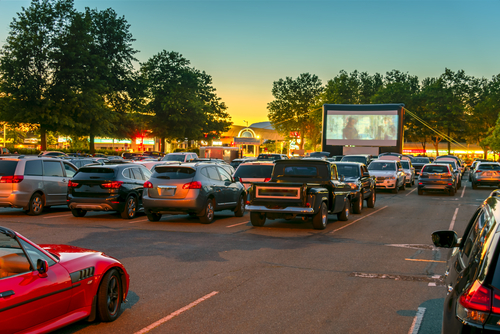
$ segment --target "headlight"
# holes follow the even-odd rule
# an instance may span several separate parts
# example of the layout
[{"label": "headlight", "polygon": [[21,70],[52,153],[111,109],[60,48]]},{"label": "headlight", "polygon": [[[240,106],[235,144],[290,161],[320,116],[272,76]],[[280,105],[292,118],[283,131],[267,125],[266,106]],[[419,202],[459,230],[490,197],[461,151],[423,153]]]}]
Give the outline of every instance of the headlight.
[{"label": "headlight", "polygon": [[359,186],[355,183],[349,183],[349,185],[351,188],[352,189],[357,189],[358,187]]},{"label": "headlight", "polygon": [[387,179],[395,179],[397,178],[393,176],[391,177],[387,177]]}]

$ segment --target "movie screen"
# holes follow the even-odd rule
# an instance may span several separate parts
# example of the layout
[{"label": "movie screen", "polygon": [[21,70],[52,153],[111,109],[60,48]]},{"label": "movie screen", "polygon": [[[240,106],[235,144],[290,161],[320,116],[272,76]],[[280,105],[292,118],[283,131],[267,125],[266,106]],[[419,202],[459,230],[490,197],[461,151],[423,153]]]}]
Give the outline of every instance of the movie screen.
[{"label": "movie screen", "polygon": [[328,110],[326,118],[326,145],[350,145],[373,146],[396,146],[398,137],[398,127],[399,121],[397,111],[340,111]]}]

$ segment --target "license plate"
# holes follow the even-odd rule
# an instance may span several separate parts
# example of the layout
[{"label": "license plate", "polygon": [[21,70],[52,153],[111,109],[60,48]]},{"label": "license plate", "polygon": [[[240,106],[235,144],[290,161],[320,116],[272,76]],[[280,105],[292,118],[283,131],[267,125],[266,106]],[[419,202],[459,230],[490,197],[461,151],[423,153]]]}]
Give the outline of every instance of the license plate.
[{"label": "license plate", "polygon": [[491,176],[494,174],[491,172],[485,172],[481,175],[486,176]]},{"label": "license plate", "polygon": [[158,192],[159,196],[173,196],[175,193],[176,187],[172,187],[168,186],[167,187],[163,186],[159,186],[158,188]]},{"label": "license plate", "polygon": [[436,179],[440,178],[440,175],[435,174],[431,174],[430,176],[429,174],[429,178]]}]

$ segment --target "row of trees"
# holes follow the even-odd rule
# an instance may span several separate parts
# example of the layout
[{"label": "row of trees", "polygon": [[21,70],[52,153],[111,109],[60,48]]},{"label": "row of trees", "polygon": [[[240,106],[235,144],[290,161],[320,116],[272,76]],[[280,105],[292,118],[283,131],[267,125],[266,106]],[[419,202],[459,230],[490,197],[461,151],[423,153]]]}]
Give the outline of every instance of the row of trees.
[{"label": "row of trees", "polygon": [[131,138],[148,132],[153,136],[167,140],[197,140],[217,135],[229,129],[231,122],[225,105],[217,95],[210,75],[191,66],[189,61],[179,53],[162,51],[140,65],[139,70],[134,69],[135,55],[138,51],[132,48],[133,38],[128,24],[124,17],[119,17],[113,9],[99,10],[86,8],[83,12],[76,11],[73,0],[33,0],[28,8],[24,8],[11,23],[6,43],[0,50],[0,120],[14,125],[24,123],[37,124],[41,135],[42,149],[46,149],[48,131],[76,137],[90,136],[90,151],[94,151],[94,137],[99,136],[110,136],[118,138]]},{"label": "row of trees", "polygon": [[491,80],[466,75],[463,70],[455,72],[448,68],[439,77],[420,80],[415,76],[395,70],[387,72],[385,76],[378,73],[371,75],[365,72],[356,71],[349,73],[342,71],[324,85],[316,75],[305,73],[294,79],[289,77],[274,82],[272,92],[275,99],[268,104],[268,115],[271,122],[279,132],[287,136],[289,132],[299,130],[305,139],[314,146],[320,143],[322,127],[322,104],[334,104],[404,103],[406,108],[419,119],[407,113],[404,122],[405,140],[422,143],[424,149],[427,142],[432,142],[437,152],[438,144],[444,140],[450,143],[450,137],[457,141],[480,145],[485,152],[490,149],[500,151],[500,122],[499,118],[500,106],[500,75],[493,76]]}]

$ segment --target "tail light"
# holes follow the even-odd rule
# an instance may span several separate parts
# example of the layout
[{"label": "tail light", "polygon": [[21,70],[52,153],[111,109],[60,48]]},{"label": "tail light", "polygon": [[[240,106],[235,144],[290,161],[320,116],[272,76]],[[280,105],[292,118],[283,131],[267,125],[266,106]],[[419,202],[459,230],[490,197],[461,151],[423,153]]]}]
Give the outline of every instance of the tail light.
[{"label": "tail light", "polygon": [[272,179],[270,178],[266,178],[265,177],[264,182],[268,182]]},{"label": "tail light", "polygon": [[476,170],[475,173],[483,172],[481,170]]},{"label": "tail light", "polygon": [[[458,298],[457,309],[457,315],[461,320],[478,324],[484,324],[492,310],[492,292],[490,288],[484,286],[477,280]],[[500,311],[500,307],[495,306],[496,311]],[[495,296],[495,300],[499,297]]]},{"label": "tail light", "polygon": [[20,183],[22,180],[23,182],[24,176],[22,175],[15,175],[13,176],[4,176],[0,177],[0,183]]},{"label": "tail light", "polygon": [[143,186],[145,188],[153,188],[153,186],[151,182],[150,181],[146,181]]},{"label": "tail light", "polygon": [[187,183],[182,186],[182,189],[201,189],[202,187],[202,186],[201,182],[197,181],[192,181],[194,182]]},{"label": "tail light", "polygon": [[107,189],[119,189],[122,185],[125,182],[121,181],[111,181],[113,182],[105,183],[101,184],[101,187]]},{"label": "tail light", "polygon": [[68,185],[69,188],[75,188],[80,185],[79,184],[79,183],[74,182],[71,180],[69,180]]}]

